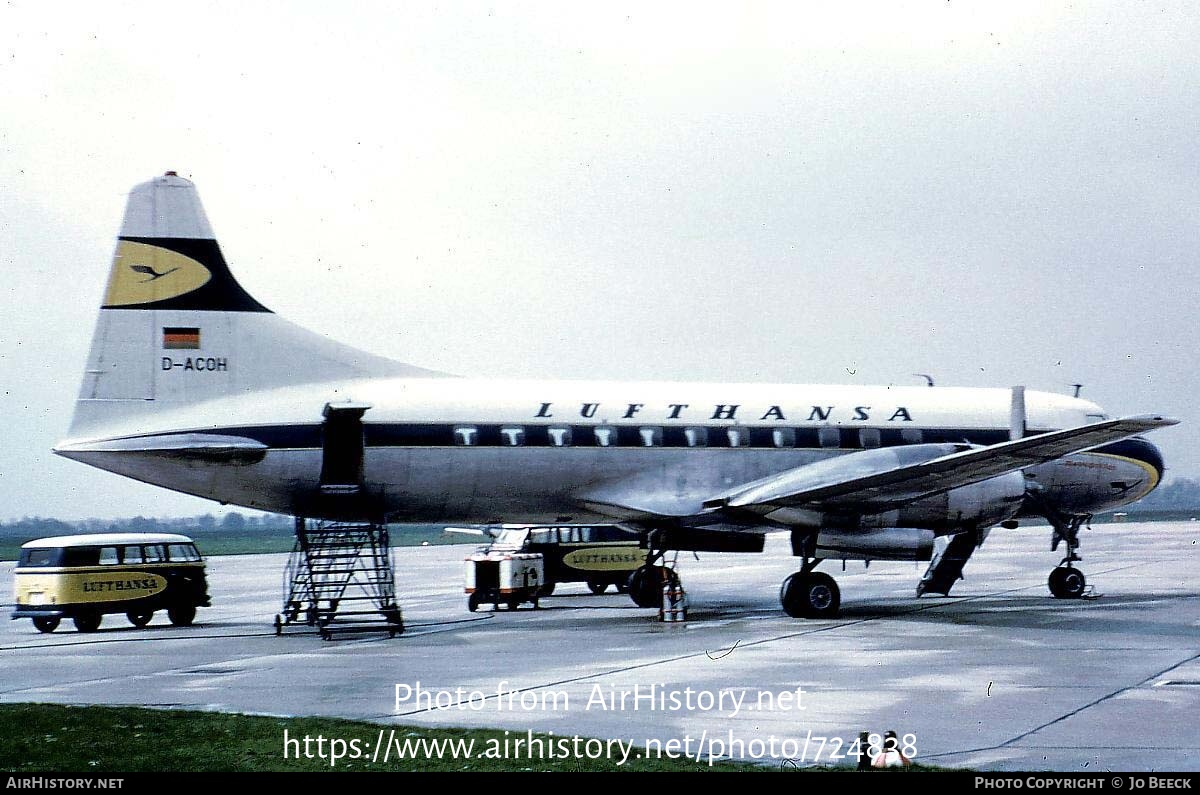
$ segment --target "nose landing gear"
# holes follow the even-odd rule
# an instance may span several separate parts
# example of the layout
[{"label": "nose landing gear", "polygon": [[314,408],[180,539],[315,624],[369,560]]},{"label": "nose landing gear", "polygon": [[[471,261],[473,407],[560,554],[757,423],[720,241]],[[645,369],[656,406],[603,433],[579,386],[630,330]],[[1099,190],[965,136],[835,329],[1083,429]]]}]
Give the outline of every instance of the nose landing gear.
[{"label": "nose landing gear", "polygon": [[1048,516],[1054,528],[1051,549],[1056,550],[1060,542],[1066,542],[1066,554],[1059,566],[1052,571],[1048,580],[1049,589],[1053,596],[1064,599],[1075,599],[1082,598],[1086,591],[1086,576],[1072,564],[1081,560],[1077,552],[1079,545],[1078,534],[1082,525],[1090,522],[1090,515],[1074,515],[1066,517],[1056,516]]}]

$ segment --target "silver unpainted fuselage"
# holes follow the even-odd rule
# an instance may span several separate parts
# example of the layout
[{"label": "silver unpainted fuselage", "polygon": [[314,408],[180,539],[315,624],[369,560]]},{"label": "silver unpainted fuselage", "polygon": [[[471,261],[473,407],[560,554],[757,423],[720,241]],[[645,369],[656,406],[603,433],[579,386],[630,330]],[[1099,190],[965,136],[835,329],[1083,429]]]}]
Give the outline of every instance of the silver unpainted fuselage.
[{"label": "silver unpainted fuselage", "polygon": [[[334,515],[341,509],[321,496],[325,406],[364,406],[362,486],[372,517],[413,523],[598,522],[701,515],[703,501],[733,486],[849,452],[878,448],[880,455],[907,444],[937,442],[995,443],[1008,437],[1009,390],[857,386],[486,381],[451,378],[392,378],[293,386],[225,397],[127,417],[58,446],[62,455],[145,482],[230,504],[296,515]],[[1033,485],[1063,513],[1096,513],[1134,501],[1152,490],[1161,476],[1162,458],[1151,443],[1136,438],[1015,473],[1017,491]],[[949,493],[882,515],[853,518],[858,527],[913,526],[951,533],[964,522],[961,502],[972,492]],[[1028,393],[1028,432],[1034,433],[1085,424],[1103,416],[1092,402],[1050,393]],[[976,521],[983,526],[1010,518],[1022,508],[1019,497],[993,503]],[[813,525],[837,524],[836,517],[812,516]],[[1013,477],[1004,486],[1012,497]]]}]

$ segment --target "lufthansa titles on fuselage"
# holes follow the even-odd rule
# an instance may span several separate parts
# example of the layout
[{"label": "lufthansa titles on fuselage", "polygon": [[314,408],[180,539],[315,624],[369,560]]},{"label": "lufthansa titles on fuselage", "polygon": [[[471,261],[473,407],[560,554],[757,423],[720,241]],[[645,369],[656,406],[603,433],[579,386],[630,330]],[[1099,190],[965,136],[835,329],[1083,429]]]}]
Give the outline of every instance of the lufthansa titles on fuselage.
[{"label": "lufthansa titles on fuselage", "polygon": [[[715,404],[693,405],[686,403],[670,403],[654,406],[641,403],[620,403],[605,407],[620,412],[620,419],[647,419],[686,420],[690,419],[775,421],[782,422],[798,420],[817,422],[840,421],[864,422],[872,420],[872,415],[887,422],[913,422],[914,418],[907,407],[899,406],[883,408],[861,405],[850,407],[841,407],[834,405],[791,406],[771,405],[762,412],[745,407],[740,404]],[[572,417],[576,415],[588,419],[595,418],[604,403],[594,402],[568,405],[560,405],[553,402],[542,402],[532,416],[536,418],[554,418],[557,411],[561,416]]]}]

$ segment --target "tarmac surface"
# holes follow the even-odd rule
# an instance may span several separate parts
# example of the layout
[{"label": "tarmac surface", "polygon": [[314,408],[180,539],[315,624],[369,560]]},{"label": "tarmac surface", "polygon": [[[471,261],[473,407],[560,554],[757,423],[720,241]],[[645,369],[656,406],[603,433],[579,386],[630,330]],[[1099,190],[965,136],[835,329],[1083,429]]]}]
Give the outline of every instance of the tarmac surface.
[{"label": "tarmac surface", "polygon": [[[691,604],[687,623],[666,625],[619,594],[592,595],[580,584],[563,585],[536,610],[467,613],[462,592],[463,560],[471,546],[397,549],[400,599],[408,632],[392,640],[376,633],[326,643],[304,625],[276,637],[271,623],[282,599],[283,555],[224,556],[208,561],[213,608],[201,609],[196,627],[174,629],[160,613],[147,630],[134,630],[122,616],[107,616],[98,633],[78,634],[67,621],[52,635],[39,634],[27,620],[0,622],[0,701],[146,705],[280,715],[342,716],[389,724],[493,727],[513,730],[631,740],[642,750],[647,740],[676,741],[703,765],[711,752],[771,761],[772,736],[776,762],[850,764],[836,757],[862,731],[911,733],[917,761],[978,769],[1089,771],[1200,770],[1200,745],[1195,736],[1200,699],[1200,522],[1099,525],[1083,532],[1082,567],[1099,598],[1064,602],[1050,597],[1045,578],[1062,555],[1049,552],[1049,528],[995,529],[948,598],[913,596],[925,563],[822,564],[841,584],[843,613],[833,621],[789,619],[778,606],[778,584],[796,568],[785,537],[771,537],[762,555],[680,554],[678,565]],[[12,563],[0,564],[0,593],[12,594]]]}]

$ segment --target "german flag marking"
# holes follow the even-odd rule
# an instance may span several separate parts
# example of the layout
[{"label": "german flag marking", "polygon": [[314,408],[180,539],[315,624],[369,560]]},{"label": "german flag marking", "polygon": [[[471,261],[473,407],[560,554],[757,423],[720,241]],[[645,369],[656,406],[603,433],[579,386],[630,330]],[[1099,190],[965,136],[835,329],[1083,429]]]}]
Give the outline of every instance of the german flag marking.
[{"label": "german flag marking", "polygon": [[200,329],[193,327],[163,327],[163,349],[200,349]]}]

